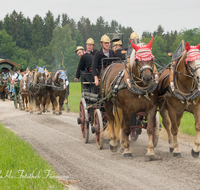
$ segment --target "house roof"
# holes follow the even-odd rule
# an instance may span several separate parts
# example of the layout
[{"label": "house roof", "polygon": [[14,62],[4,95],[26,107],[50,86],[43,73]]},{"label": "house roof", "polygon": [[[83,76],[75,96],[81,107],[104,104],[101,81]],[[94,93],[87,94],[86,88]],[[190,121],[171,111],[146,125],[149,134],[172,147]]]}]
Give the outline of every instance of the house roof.
[{"label": "house roof", "polygon": [[20,67],[20,65],[11,61],[7,59],[0,59],[0,64],[4,63],[8,63],[14,66]]}]

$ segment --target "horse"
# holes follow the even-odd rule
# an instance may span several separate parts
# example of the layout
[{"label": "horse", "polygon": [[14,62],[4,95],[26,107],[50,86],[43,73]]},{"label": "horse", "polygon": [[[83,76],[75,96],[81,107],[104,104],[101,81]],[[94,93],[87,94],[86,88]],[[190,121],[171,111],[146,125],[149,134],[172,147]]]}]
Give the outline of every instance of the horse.
[{"label": "horse", "polygon": [[8,78],[8,76],[4,74],[1,78],[0,81],[0,91],[2,100],[5,101],[5,96],[7,92]]},{"label": "horse", "polygon": [[196,46],[190,46],[188,40],[185,45],[183,43],[182,49],[182,53],[177,55],[177,53],[180,48],[177,48],[177,51],[173,54],[176,55],[172,59],[171,67],[163,71],[159,78],[159,102],[160,114],[162,118],[162,122],[167,132],[168,136],[169,149],[174,157],[181,157],[181,151],[180,151],[177,137],[178,135],[178,131],[184,111],[190,112],[194,115],[195,121],[195,127],[197,135],[191,153],[194,158],[196,158],[199,156],[200,148],[200,89],[200,44]]},{"label": "horse", "polygon": [[[19,89],[20,89],[20,93],[22,98],[22,110],[26,110],[26,112],[30,111],[28,110],[28,106],[29,96],[26,86],[29,76],[29,72],[26,72],[22,78],[20,82]],[[26,106],[24,105],[25,103],[26,105]]]},{"label": "horse", "polygon": [[[42,113],[42,111],[45,112],[45,105],[47,93],[47,87],[46,89],[47,79],[47,75],[44,69],[45,69],[45,65],[43,68],[37,67],[36,68],[37,71],[33,73],[33,75],[28,79],[27,84],[27,88],[29,93],[30,103],[30,104],[34,104],[34,100],[36,103],[37,109],[37,113],[38,115]],[[33,113],[33,111],[31,107],[30,113]],[[41,111],[40,104],[42,104],[42,109]],[[45,99],[42,99],[43,98]],[[45,101],[42,101],[43,100]]]},{"label": "horse", "polygon": [[156,73],[156,68],[154,64],[154,57],[151,51],[153,40],[153,36],[148,45],[144,44],[140,44],[136,45],[131,42],[133,50],[131,54],[130,58],[127,58],[127,63],[114,63],[110,65],[102,72],[100,80],[100,88],[101,96],[106,98],[104,105],[108,120],[110,131],[110,148],[113,152],[117,151],[117,143],[115,130],[116,128],[114,127],[115,119],[119,118],[120,113],[114,114],[112,109],[116,107],[122,109],[122,115],[123,117],[121,125],[121,139],[120,137],[121,150],[123,153],[124,157],[132,157],[132,153],[129,149],[129,134],[131,133],[130,122],[131,116],[139,112],[146,112],[148,121],[147,129],[148,137],[149,137],[146,157],[146,161],[161,159],[154,153],[153,139],[156,113],[157,113],[157,107],[158,91],[157,86],[158,80],[158,76]]},{"label": "horse", "polygon": [[[53,110],[53,114],[60,115],[58,114],[62,114],[62,110],[65,97],[66,89],[66,82],[67,78],[66,74],[67,70],[66,71],[62,70],[55,71],[51,78],[49,78],[48,83],[49,86],[52,86],[48,88],[49,94],[50,92],[50,97],[52,104]],[[58,104],[56,98],[57,97],[59,97],[59,111],[58,108]]]}]

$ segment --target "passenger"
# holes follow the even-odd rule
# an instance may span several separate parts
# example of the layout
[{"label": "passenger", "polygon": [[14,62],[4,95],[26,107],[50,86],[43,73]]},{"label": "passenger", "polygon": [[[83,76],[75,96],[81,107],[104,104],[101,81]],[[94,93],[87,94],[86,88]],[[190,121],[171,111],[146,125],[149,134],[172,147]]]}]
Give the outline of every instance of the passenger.
[{"label": "passenger", "polygon": [[78,46],[75,52],[76,52],[79,57],[81,57],[77,68],[76,75],[74,79],[75,82],[78,82],[79,77],[80,79],[81,72],[85,71],[90,72],[91,72],[92,61],[93,59],[93,55],[92,55],[88,53],[86,53],[85,49],[83,47],[79,46]]},{"label": "passenger", "polygon": [[125,60],[125,52],[126,52],[122,47],[122,42],[120,39],[119,41],[113,42],[113,51],[115,52],[115,56],[120,58],[121,60]]},{"label": "passenger", "polygon": [[[115,57],[114,51],[110,49],[110,44],[111,46],[110,39],[107,35],[103,35],[101,38],[100,43],[101,47],[102,47],[99,52],[98,50],[94,56],[94,58],[92,64],[92,73],[94,77],[95,85],[97,86],[99,85],[99,81],[98,77],[100,73],[102,66],[102,59],[104,58]],[[108,60],[104,60],[103,65],[104,65],[103,67],[105,68],[112,63],[113,60],[111,59],[106,59]]]},{"label": "passenger", "polygon": [[85,55],[85,49],[81,46],[77,46],[77,48],[75,52],[75,54],[76,52],[78,56],[81,57],[84,53]]},{"label": "passenger", "polygon": [[[139,44],[140,42],[138,34],[136,32],[132,32],[134,33],[131,33],[130,38],[131,41],[135,44]],[[130,45],[127,51],[127,57],[129,57],[131,55],[132,51],[132,45]]]},{"label": "passenger", "polygon": [[91,38],[89,38],[86,42],[86,53],[91,54],[94,56],[97,51],[97,50],[94,49],[95,44],[94,46],[94,40]]}]

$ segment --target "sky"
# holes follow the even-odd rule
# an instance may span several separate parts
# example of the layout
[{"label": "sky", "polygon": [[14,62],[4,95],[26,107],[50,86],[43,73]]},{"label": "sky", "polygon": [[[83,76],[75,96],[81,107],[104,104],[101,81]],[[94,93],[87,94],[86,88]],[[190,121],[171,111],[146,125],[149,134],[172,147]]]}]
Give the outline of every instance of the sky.
[{"label": "sky", "polygon": [[177,30],[179,32],[182,30],[188,29],[199,28],[200,26],[199,16],[200,6],[200,0],[155,0],[117,0],[113,1],[103,0],[98,1],[96,0],[29,0],[6,0],[0,5],[3,5],[0,12],[0,20],[3,20],[6,14],[11,14],[14,9],[17,13],[22,12],[25,17],[28,17],[32,20],[35,15],[37,14],[44,18],[49,9],[53,14],[55,18],[60,14],[66,13],[70,18],[73,18],[76,22],[79,21],[82,16],[90,19],[91,23],[96,23],[97,18],[101,16],[109,23],[113,20],[115,20],[123,26],[128,27],[132,27],[134,31],[138,33],[140,38],[144,31],[154,32],[160,24],[164,29],[164,33]]}]

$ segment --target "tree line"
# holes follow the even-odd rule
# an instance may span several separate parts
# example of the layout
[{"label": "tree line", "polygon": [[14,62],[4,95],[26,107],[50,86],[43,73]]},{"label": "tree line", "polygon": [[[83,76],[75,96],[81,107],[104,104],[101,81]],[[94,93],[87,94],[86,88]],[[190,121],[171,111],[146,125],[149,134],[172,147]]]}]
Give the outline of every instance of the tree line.
[{"label": "tree line", "polygon": [[[83,17],[76,23],[74,19],[70,18],[67,14],[64,13],[56,18],[53,15],[49,10],[43,19],[40,15],[35,15],[32,20],[29,17],[25,18],[22,12],[18,13],[14,10],[11,14],[6,15],[3,20],[0,20],[0,59],[8,59],[19,64],[22,69],[27,69],[25,68],[33,69],[37,66],[45,66],[49,71],[53,71],[59,65],[62,67],[62,61],[61,50],[64,56],[64,69],[67,70],[67,76],[71,82],[75,76],[77,66],[80,58],[74,53],[77,46],[81,46],[85,47],[85,43],[88,38],[92,37],[95,42],[95,49],[99,50],[100,46],[99,41],[102,35],[106,33],[123,33],[123,46],[127,48],[130,44],[129,39],[130,35],[133,31],[137,32],[137,25],[134,29],[131,27],[124,27],[115,20],[113,20],[109,23],[102,17],[97,18],[95,25],[87,18]],[[167,64],[171,61],[167,54],[169,52],[174,52],[180,43],[182,39],[186,42],[187,40],[192,45],[196,45],[200,43],[200,28],[184,29],[178,32],[176,31],[169,31],[165,32],[163,27],[160,24],[154,32],[144,31],[140,39],[141,42],[148,43],[153,35],[154,37],[152,51],[155,57],[160,61]],[[118,36],[122,39],[122,34]]]}]

